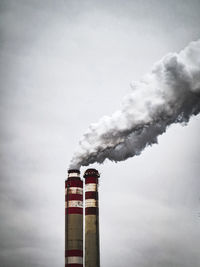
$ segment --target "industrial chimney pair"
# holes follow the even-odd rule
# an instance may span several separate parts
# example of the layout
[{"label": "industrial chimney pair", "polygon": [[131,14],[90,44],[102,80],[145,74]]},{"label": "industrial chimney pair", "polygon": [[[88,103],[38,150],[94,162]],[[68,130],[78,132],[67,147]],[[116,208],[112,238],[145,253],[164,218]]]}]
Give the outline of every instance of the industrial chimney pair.
[{"label": "industrial chimney pair", "polygon": [[89,169],[84,172],[85,184],[85,255],[83,255],[83,182],[80,178],[80,170],[68,170],[68,178],[65,182],[65,267],[83,267],[83,256],[85,256],[85,267],[100,267],[99,228],[99,220],[98,197],[98,182],[99,174],[96,169]]}]

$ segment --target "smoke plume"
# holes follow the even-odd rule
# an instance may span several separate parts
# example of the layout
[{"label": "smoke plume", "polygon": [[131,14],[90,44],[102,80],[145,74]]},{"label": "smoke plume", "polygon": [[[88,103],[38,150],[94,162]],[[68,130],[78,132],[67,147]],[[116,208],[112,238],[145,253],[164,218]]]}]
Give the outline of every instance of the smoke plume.
[{"label": "smoke plume", "polygon": [[131,93],[124,98],[121,105],[121,108],[110,116],[105,116],[96,123],[92,123],[80,141],[78,149],[71,161],[70,168],[79,168],[82,166],[86,166],[92,163],[103,163],[105,159],[117,162],[140,154],[143,149],[147,146],[156,143],[158,136],[165,132],[168,126],[174,123],[179,123],[186,124],[192,115],[197,115],[200,111],[200,40],[191,43],[179,53],[169,53],[152,67],[151,72],[138,82],[133,82],[131,85],[132,89]]}]

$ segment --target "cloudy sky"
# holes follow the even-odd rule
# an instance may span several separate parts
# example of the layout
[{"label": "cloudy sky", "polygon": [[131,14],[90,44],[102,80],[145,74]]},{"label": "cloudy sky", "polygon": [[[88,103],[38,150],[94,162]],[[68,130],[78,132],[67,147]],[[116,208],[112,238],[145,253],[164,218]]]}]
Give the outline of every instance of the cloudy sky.
[{"label": "cloudy sky", "polygon": [[[200,38],[200,4],[199,0],[170,0],[166,1],[152,0],[69,1],[65,0],[0,0],[0,76],[1,80],[0,95],[0,135],[1,155],[0,168],[1,172],[0,187],[0,262],[2,267],[54,267],[64,266],[64,183],[69,163],[80,138],[91,122],[95,122],[104,115],[109,115],[118,109],[123,96],[130,92],[130,83],[134,80],[138,80],[149,71],[154,63],[169,52],[178,52],[192,41]],[[200,165],[199,161],[200,145],[199,139],[200,127],[200,115],[192,118],[187,126],[172,125],[165,134],[159,137],[159,144],[148,148],[139,156],[116,164],[108,161],[101,165],[91,165],[100,171],[100,215],[101,267],[126,267],[130,266],[145,267],[199,267],[200,261],[200,184],[199,177]]]}]

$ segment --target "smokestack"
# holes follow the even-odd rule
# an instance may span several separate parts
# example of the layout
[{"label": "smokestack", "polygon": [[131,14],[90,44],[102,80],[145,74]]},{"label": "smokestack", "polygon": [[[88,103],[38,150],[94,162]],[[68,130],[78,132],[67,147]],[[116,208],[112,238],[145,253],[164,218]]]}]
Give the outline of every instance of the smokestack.
[{"label": "smokestack", "polygon": [[96,169],[87,169],[84,174],[85,182],[85,267],[100,267],[100,256],[99,235],[99,218],[98,195],[98,179],[100,175]]},{"label": "smokestack", "polygon": [[70,267],[74,266],[81,267],[83,266],[83,182],[80,178],[80,171],[75,169],[76,170],[68,170],[68,178],[65,182],[65,267]]}]

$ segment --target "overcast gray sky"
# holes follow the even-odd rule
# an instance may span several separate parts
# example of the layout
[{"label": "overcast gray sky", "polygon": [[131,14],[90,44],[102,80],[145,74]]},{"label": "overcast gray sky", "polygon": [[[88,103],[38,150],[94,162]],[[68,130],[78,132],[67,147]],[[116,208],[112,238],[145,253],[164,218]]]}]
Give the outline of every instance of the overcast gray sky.
[{"label": "overcast gray sky", "polygon": [[[0,212],[0,266],[5,267],[47,267],[64,266],[64,182],[70,160],[80,138],[91,122],[95,122],[104,115],[109,115],[119,107],[122,97],[130,91],[130,82],[139,79],[150,70],[154,63],[169,52],[177,52],[184,48],[189,42],[200,38],[200,0],[174,0],[162,1],[158,0],[128,1],[120,0],[110,1],[12,0],[0,0],[0,75],[1,81],[0,94],[0,143],[1,147]],[[130,266],[145,267],[199,267],[200,263],[200,188],[199,176],[200,166],[199,160],[200,146],[199,138],[200,128],[200,115],[192,118],[187,126],[173,125],[159,139],[159,144],[148,148],[139,156],[117,164],[107,161],[102,165],[92,165],[101,172],[100,185],[100,217],[101,267],[126,267]]]}]

